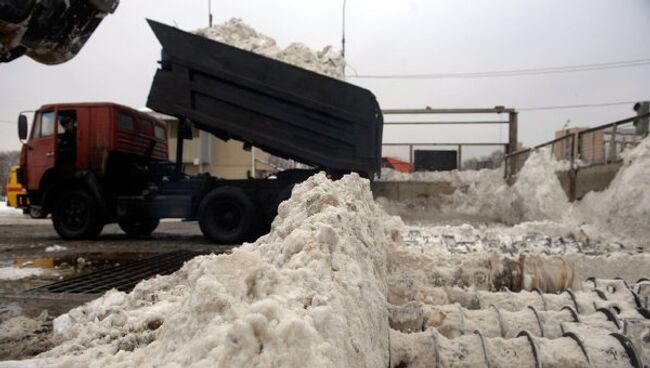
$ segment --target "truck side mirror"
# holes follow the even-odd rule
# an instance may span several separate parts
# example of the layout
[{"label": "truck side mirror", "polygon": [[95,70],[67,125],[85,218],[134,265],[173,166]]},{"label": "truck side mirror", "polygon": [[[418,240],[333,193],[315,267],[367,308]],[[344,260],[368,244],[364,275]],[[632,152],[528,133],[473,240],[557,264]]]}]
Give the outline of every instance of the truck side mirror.
[{"label": "truck side mirror", "polygon": [[22,114],[20,114],[18,120],[18,135],[20,140],[24,140],[27,139],[28,131],[28,121],[26,116]]}]

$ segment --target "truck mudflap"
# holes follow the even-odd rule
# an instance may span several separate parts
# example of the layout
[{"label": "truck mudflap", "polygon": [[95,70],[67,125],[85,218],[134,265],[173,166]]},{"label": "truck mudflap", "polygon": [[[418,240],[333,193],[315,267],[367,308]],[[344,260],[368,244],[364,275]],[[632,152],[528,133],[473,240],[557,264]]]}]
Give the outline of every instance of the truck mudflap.
[{"label": "truck mudflap", "polygon": [[188,120],[197,127],[223,139],[235,139],[260,148],[276,156],[291,159],[333,172],[358,172],[367,177],[380,170],[383,119],[380,108],[375,97],[370,91],[351,84],[189,33],[152,21],[148,21],[163,47],[162,68],[157,71],[149,95],[147,106],[156,111]]},{"label": "truck mudflap", "polygon": [[9,62],[25,54],[38,62],[51,65],[65,62],[75,56],[81,49],[102,20],[108,14],[113,13],[119,4],[119,0],[2,0],[0,4],[0,62]]}]

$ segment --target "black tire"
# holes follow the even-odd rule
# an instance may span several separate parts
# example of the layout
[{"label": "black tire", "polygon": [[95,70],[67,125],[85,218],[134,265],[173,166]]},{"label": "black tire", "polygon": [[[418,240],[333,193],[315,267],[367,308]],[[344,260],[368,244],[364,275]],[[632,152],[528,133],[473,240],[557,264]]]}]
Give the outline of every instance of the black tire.
[{"label": "black tire", "polygon": [[52,219],[54,227],[59,236],[64,239],[69,240],[95,239],[102,231],[104,224],[99,207],[91,194],[82,189],[74,189],[62,193],[56,198],[54,207],[52,211]]},{"label": "black tire", "polygon": [[122,221],[117,224],[123,232],[131,236],[140,237],[149,236],[158,226],[161,220],[157,219],[143,219],[139,220]]},{"label": "black tire", "polygon": [[213,190],[206,195],[201,202],[198,209],[198,218],[201,231],[208,239],[215,243],[222,244],[238,244],[250,239],[254,236],[256,225],[256,213],[254,205],[248,197],[241,189],[234,187],[221,187]]},{"label": "black tire", "polygon": [[42,219],[47,217],[47,214],[43,212],[41,208],[39,207],[35,207],[31,206],[27,209],[26,209],[31,218],[36,219]]}]

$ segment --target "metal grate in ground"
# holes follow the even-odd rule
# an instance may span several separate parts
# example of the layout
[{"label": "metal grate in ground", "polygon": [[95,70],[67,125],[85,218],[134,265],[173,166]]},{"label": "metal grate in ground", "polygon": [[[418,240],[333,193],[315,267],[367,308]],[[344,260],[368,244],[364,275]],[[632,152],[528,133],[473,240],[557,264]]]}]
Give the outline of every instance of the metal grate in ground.
[{"label": "metal grate in ground", "polygon": [[128,292],[132,290],[136,284],[145,279],[158,275],[164,275],[172,273],[181,268],[185,262],[203,253],[182,250],[155,256],[142,260],[93,272],[61,281],[28,290],[27,293],[60,293],[83,294],[100,294],[114,288],[121,291]]}]

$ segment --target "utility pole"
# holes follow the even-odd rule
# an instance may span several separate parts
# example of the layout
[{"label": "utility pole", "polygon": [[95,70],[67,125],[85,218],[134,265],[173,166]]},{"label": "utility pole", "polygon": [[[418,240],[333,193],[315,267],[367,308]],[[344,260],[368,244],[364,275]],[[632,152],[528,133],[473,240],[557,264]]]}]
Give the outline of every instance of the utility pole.
[{"label": "utility pole", "polygon": [[345,46],[346,42],[345,37],[346,14],[346,4],[347,0],[343,0],[342,19],[342,55],[344,63],[343,66],[343,75],[345,78],[345,70],[346,66],[345,55]]},{"label": "utility pole", "polygon": [[213,23],[213,17],[211,9],[211,0],[208,0],[208,4],[209,20],[209,27],[212,27]]}]

